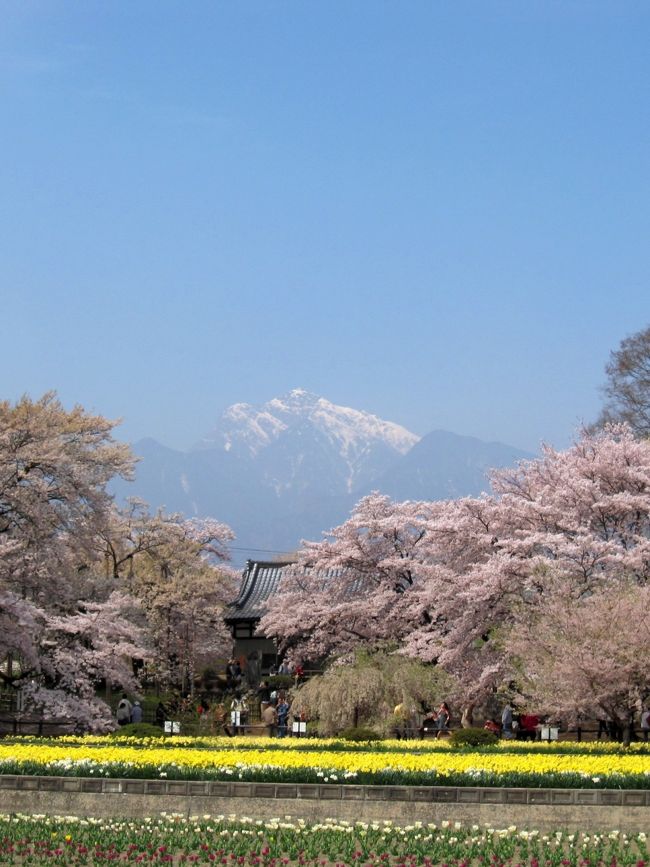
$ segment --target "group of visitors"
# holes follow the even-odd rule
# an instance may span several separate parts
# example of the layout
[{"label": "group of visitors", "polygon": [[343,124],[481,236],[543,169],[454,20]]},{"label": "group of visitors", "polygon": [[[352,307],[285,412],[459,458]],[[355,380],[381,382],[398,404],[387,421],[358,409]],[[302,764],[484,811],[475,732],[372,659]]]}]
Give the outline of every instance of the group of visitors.
[{"label": "group of visitors", "polygon": [[[538,715],[527,713],[516,713],[509,701],[503,708],[500,723],[494,718],[486,720],[484,728],[506,739],[539,739],[544,736],[543,729],[550,724]],[[624,727],[620,721],[610,716],[603,716],[597,720],[596,740],[600,740],[605,736],[613,741],[622,741],[624,736]],[[648,742],[650,731],[650,708],[643,706],[640,716],[640,724],[641,736],[644,742]],[[630,740],[638,740],[635,728],[635,714],[630,714],[625,726],[628,730]],[[579,741],[584,731],[590,731],[589,727],[585,728],[585,724],[589,725],[589,720],[582,720],[578,719],[576,730]]]},{"label": "group of visitors", "polygon": [[132,704],[128,697],[124,692],[117,706],[116,715],[117,723],[121,726],[129,724],[142,722],[142,708],[140,702],[136,699]]},{"label": "group of visitors", "polygon": [[394,722],[394,734],[398,739],[418,737],[423,738],[427,735],[431,734],[438,738],[444,734],[448,734],[451,716],[449,707],[446,702],[442,702],[436,710],[421,710],[402,701],[393,710]]},{"label": "group of visitors", "polygon": [[483,728],[505,739],[539,739],[542,723],[541,718],[536,714],[516,713],[511,703],[507,701],[501,713],[500,723],[493,717],[486,719]]},{"label": "group of visitors", "polygon": [[[211,733],[219,735],[223,734],[229,737],[243,733],[251,723],[251,702],[248,696],[240,691],[236,691],[231,699],[226,695],[218,695],[211,706],[206,699],[201,699],[197,706],[199,724],[209,726]],[[290,712],[290,703],[288,697],[284,691],[271,690],[264,681],[252,699],[259,699],[260,720],[266,727],[266,733],[270,736],[284,737],[288,732],[288,723]]]},{"label": "group of visitors", "polygon": [[[159,702],[154,714],[155,724],[162,728],[171,721],[187,720],[188,716],[195,715],[199,728],[214,734],[232,736],[245,732],[251,724],[261,722],[269,736],[283,737],[290,733],[291,703],[287,690],[275,686],[266,678],[250,686],[251,663],[256,660],[248,660],[245,678],[240,660],[233,657],[227,662],[225,690],[207,695],[195,696],[178,694],[163,702]],[[142,719],[142,710],[137,701],[133,705],[125,695],[118,705],[117,718],[120,725]],[[305,676],[302,667],[283,664],[270,668],[269,677],[280,675],[290,676],[297,680]]]},{"label": "group of visitors", "polygon": [[[421,712],[403,703],[398,704],[394,709],[395,725],[394,733],[398,738],[429,737],[441,738],[451,733],[451,713],[448,703],[443,701],[436,709]],[[499,721],[492,717],[484,721],[483,728],[505,739],[516,738],[538,739],[541,727],[541,718],[535,714],[517,714],[509,702],[504,706]],[[471,708],[463,712],[460,722],[461,727],[466,728],[474,725]]]},{"label": "group of visitors", "polygon": [[[272,736],[285,737],[288,733],[288,722],[291,710],[289,698],[285,690],[274,689],[267,680],[263,680],[259,685],[253,697],[254,702],[259,703],[259,713],[261,722],[266,726],[267,735]],[[226,734],[239,733],[244,731],[250,720],[250,709],[247,697],[240,692],[236,692],[230,704],[230,723],[228,727],[224,721],[226,710],[224,704],[217,712],[219,725]]]},{"label": "group of visitors", "polygon": [[271,695],[268,701],[262,700],[260,706],[261,720],[266,725],[267,733],[270,737],[276,736],[282,738],[292,733],[289,730],[289,719],[291,708],[289,699],[285,692],[281,691],[277,696]]},{"label": "group of visitors", "polygon": [[[226,670],[227,686],[226,692],[217,694],[209,701],[206,697],[178,696],[167,705],[160,700],[154,712],[155,724],[162,728],[169,721],[191,713],[197,713],[199,725],[214,734],[223,734],[229,737],[244,733],[258,717],[250,708],[258,708],[260,721],[269,736],[282,738],[295,732],[305,734],[305,726],[290,725],[305,722],[303,717],[291,713],[291,699],[286,690],[276,687],[267,679],[262,679],[254,690],[244,691],[241,687],[241,665],[237,660],[231,659]],[[438,739],[451,732],[451,712],[448,704],[444,701],[434,710],[420,712],[404,703],[399,704],[394,708],[395,726],[394,733],[399,738],[434,736]],[[539,716],[528,713],[516,713],[511,703],[507,701],[499,717],[489,717],[482,727],[505,739],[521,738],[540,739],[545,724]],[[115,710],[118,726],[143,722],[143,710],[139,700],[130,700],[124,692]],[[597,740],[605,735],[612,740],[622,740],[623,732],[620,723],[609,717],[604,716],[598,720]],[[300,667],[291,667],[284,663],[270,669],[269,677],[286,674],[300,679],[304,673]],[[643,706],[640,718],[641,735],[645,743],[650,739],[650,707]],[[461,721],[463,727],[474,725],[470,713],[465,712]],[[638,739],[634,730],[634,719],[630,718],[628,725],[633,740]],[[235,687],[229,695],[228,685]]]},{"label": "group of visitors", "polygon": [[[154,712],[154,723],[162,729],[166,721],[177,718],[181,714],[193,709],[194,704],[190,695],[183,698],[177,696],[168,701],[168,705],[159,700]],[[130,701],[126,693],[123,693],[116,710],[116,718],[118,725],[122,726],[132,723],[139,723],[143,721],[143,709],[139,700]]]},{"label": "group of visitors", "polygon": [[[622,741],[624,733],[624,727],[620,721],[608,715],[605,715],[598,719],[598,728],[596,736],[597,740],[601,740],[604,735],[612,741]],[[644,742],[648,742],[650,731],[650,708],[644,705],[641,710],[639,722],[640,726],[641,737]],[[630,715],[627,724],[630,740],[638,740],[634,715]]]},{"label": "group of visitors", "polygon": [[[223,734],[230,736],[243,732],[250,723],[250,709],[248,697],[238,690],[231,699],[228,695],[217,695],[211,703],[205,696],[194,702],[189,695],[182,699],[172,700],[167,704],[159,701],[154,713],[154,720],[156,725],[163,729],[166,722],[195,713],[198,718],[199,728],[204,728],[214,734]],[[290,712],[290,701],[285,691],[272,690],[264,680],[257,692],[257,697],[260,702],[260,719],[266,726],[268,735],[283,737],[288,733],[288,723]],[[119,726],[142,721],[142,708],[139,701],[131,702],[125,693],[117,704],[116,717]]]}]

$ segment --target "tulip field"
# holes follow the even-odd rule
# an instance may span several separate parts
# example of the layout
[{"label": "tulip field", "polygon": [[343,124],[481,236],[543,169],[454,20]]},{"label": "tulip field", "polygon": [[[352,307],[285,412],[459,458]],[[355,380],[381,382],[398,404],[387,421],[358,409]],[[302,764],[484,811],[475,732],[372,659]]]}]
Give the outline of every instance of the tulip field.
[{"label": "tulip field", "polygon": [[[452,820],[437,825],[416,822],[403,828],[389,821],[356,822],[328,819],[313,824],[287,816],[265,819],[230,816],[190,816],[162,813],[147,819],[109,819],[37,815],[0,815],[0,865],[80,864],[216,864],[234,867],[452,867],[587,867],[650,866],[646,835],[614,831],[587,834],[541,833],[534,829],[480,825],[463,826]],[[69,736],[52,740],[24,737],[0,741],[0,774],[168,779],[247,780],[374,784],[457,785],[607,788],[650,788],[650,750],[641,743],[626,749],[611,743],[578,744],[569,742],[530,744],[507,742],[479,749],[456,748],[439,741],[384,741],[376,743],[350,743],[333,739],[269,739],[212,737],[153,739]]]},{"label": "tulip field", "polygon": [[208,815],[186,817],[174,814],[162,814],[156,818],[133,820],[105,820],[69,817],[0,815],[0,864],[67,864],[90,865],[114,863],[147,864],[215,864],[236,867],[343,867],[432,867],[439,864],[449,867],[559,867],[646,867],[650,862],[646,833],[627,835],[616,831],[605,834],[538,833],[534,831],[443,822],[439,825],[417,822],[402,828],[390,822],[363,823],[328,820],[313,824],[287,817],[265,820]]},{"label": "tulip field", "polygon": [[337,740],[203,737],[199,738],[116,739],[89,736],[40,740],[34,737],[0,741],[0,773],[67,776],[244,781],[398,785],[427,785],[643,789],[650,788],[650,751],[644,743],[626,749],[611,743],[579,744],[572,742],[530,744],[504,741],[488,748],[453,748],[441,741],[388,741],[358,744]]}]

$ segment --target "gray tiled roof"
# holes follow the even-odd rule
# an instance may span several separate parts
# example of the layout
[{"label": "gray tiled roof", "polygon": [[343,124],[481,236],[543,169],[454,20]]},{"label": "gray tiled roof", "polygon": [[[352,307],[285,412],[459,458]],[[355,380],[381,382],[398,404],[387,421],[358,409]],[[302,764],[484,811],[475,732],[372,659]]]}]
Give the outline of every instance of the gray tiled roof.
[{"label": "gray tiled roof", "polygon": [[276,591],[285,568],[290,565],[292,561],[278,562],[248,561],[242,577],[242,583],[238,598],[228,606],[225,621],[230,622],[245,620],[256,620],[262,617],[266,610],[268,600]]}]

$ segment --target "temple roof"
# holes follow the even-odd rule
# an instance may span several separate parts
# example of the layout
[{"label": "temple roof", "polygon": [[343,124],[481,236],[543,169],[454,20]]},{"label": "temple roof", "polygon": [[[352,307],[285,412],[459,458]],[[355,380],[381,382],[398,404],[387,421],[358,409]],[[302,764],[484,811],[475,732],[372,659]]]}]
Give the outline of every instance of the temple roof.
[{"label": "temple roof", "polygon": [[273,562],[254,561],[248,560],[243,573],[239,597],[229,605],[225,618],[225,623],[230,623],[243,620],[259,620],[266,611],[268,600],[277,591],[284,569],[294,561]]}]

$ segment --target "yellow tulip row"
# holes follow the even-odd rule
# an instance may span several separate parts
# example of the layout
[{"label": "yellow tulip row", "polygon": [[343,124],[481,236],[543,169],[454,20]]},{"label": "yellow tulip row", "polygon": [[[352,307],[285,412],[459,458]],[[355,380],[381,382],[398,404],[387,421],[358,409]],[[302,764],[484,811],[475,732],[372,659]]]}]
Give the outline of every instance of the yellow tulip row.
[{"label": "yellow tulip row", "polygon": [[220,748],[216,742],[212,750],[193,748],[189,745],[165,748],[150,746],[146,749],[125,745],[74,744],[48,745],[33,743],[15,744],[0,744],[0,762],[37,763],[41,764],[90,762],[98,764],[127,763],[133,765],[175,765],[188,768],[246,767],[305,768],[326,768],[340,772],[373,773],[390,770],[426,772],[434,771],[439,774],[484,772],[496,774],[513,773],[533,774],[562,773],[575,773],[598,777],[614,774],[650,774],[650,756],[636,753],[618,755],[594,753],[575,755],[554,752],[530,753],[520,752],[488,753],[444,751],[392,751],[373,752],[370,746],[367,751],[350,752],[312,749],[298,750],[294,748],[267,750],[261,745],[253,749]]},{"label": "yellow tulip row", "polygon": [[[555,754],[575,752],[578,747],[580,752],[599,754],[619,754],[622,750],[621,744],[608,741],[586,741],[578,744],[574,741],[535,742],[507,740],[502,740],[490,748],[496,751],[529,753],[536,752]],[[350,743],[337,738],[311,738],[307,741],[301,738],[287,738],[270,742],[267,737],[247,737],[245,741],[246,747],[266,749],[271,743],[275,747],[281,746],[283,750],[303,750],[307,747],[314,749],[350,748]],[[416,753],[439,752],[451,749],[448,740],[406,740],[387,739],[378,743],[381,750],[407,751]],[[200,744],[216,748],[231,748],[238,742],[226,737],[206,735],[202,736],[175,736],[162,742],[168,745],[172,744],[178,747],[192,747]],[[115,743],[114,737],[106,735],[87,735],[82,737],[71,735],[57,738],[57,743],[63,743],[95,745],[110,745]],[[160,738],[120,737],[120,743],[151,747],[160,746],[161,742]],[[648,744],[637,742],[624,749],[625,754],[647,751]],[[27,736],[21,739],[25,742],[32,740],[38,744],[39,739]],[[373,744],[365,744],[369,752],[373,749]]]}]

